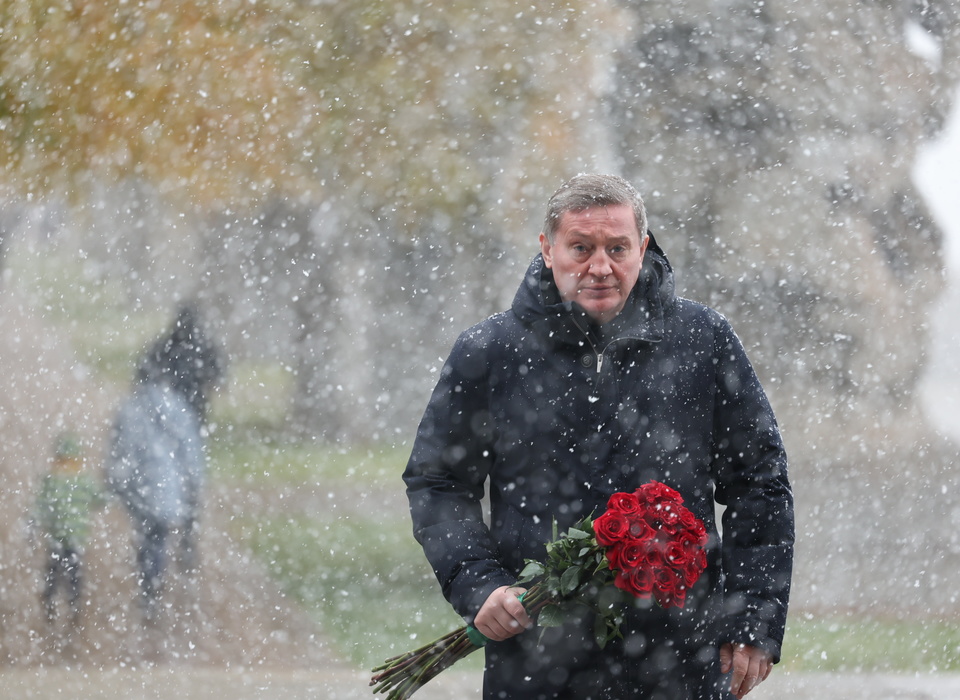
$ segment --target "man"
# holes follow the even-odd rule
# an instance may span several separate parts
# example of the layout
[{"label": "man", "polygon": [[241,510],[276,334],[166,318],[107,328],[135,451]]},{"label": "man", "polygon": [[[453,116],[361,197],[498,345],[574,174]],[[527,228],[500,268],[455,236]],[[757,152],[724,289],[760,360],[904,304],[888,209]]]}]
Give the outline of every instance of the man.
[{"label": "man", "polygon": [[[741,698],[767,676],[780,655],[792,567],[793,505],[784,450],[773,413],[740,343],[725,319],[709,308],[675,296],[672,267],[648,230],[643,202],[632,186],[619,177],[582,174],[563,185],[551,198],[540,242],[541,252],[531,264],[509,311],[494,316],[462,334],[451,352],[423,418],[405,475],[416,537],[436,573],[444,594],[458,612],[488,638],[484,699],[566,698],[572,700]],[[688,594],[684,608],[660,609],[644,600],[625,610],[621,638],[601,649],[595,643],[590,616],[560,628],[534,629],[512,584],[527,558],[541,560],[555,520],[561,531],[589,513],[600,514],[612,492],[629,491],[653,479],[675,488],[709,531],[708,568]],[[490,520],[485,525],[481,504],[486,484],[489,488]],[[717,502],[725,507],[721,540],[715,516]]]}]

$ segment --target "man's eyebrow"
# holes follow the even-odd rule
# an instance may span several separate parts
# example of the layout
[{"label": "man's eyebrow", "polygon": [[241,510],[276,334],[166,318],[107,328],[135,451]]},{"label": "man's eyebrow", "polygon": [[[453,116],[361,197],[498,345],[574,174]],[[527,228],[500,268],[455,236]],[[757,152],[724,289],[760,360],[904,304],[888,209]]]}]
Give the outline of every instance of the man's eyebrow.
[{"label": "man's eyebrow", "polygon": [[[595,236],[591,233],[579,228],[572,228],[568,230],[568,235],[573,236],[584,236],[593,239]],[[620,235],[616,235],[608,237],[604,237],[604,240],[616,242],[623,241],[630,241],[634,238],[632,234],[624,234]]]},{"label": "man's eyebrow", "polygon": [[617,236],[606,239],[606,244],[608,245],[613,244],[632,243],[634,238],[630,235],[624,235],[622,236]]}]

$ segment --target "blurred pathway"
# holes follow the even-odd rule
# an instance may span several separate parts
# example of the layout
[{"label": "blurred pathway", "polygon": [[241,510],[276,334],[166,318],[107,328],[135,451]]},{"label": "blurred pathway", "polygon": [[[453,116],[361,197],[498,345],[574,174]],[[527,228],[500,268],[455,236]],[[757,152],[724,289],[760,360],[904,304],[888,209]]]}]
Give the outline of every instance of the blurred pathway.
[{"label": "blurred pathway", "polygon": [[[211,669],[178,667],[145,671],[117,670],[100,672],[62,669],[36,669],[0,671],[0,700],[49,700],[71,697],[93,700],[219,700],[226,697],[232,700],[374,700],[383,695],[373,695],[367,685],[369,673],[344,670],[289,671],[250,670],[220,671]],[[960,700],[960,674],[915,677],[895,675],[779,673],[748,696],[752,700],[821,700],[826,697],[835,700]],[[413,700],[479,700],[479,673],[449,671],[433,681],[415,695]]]}]

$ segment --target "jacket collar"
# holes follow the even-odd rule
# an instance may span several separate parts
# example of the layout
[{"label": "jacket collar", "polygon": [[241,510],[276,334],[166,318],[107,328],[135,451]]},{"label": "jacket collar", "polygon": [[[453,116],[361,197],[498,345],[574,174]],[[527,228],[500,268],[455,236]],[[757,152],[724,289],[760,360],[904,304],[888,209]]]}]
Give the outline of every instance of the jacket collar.
[{"label": "jacket collar", "polygon": [[664,314],[676,302],[673,270],[663,251],[650,233],[650,239],[639,278],[624,308],[616,318],[603,325],[596,324],[576,302],[562,302],[551,271],[546,267],[540,253],[533,259],[515,296],[512,309],[519,319],[546,339],[564,343],[576,343],[582,340],[585,332],[605,344],[622,339],[633,339],[657,343],[663,338]]}]

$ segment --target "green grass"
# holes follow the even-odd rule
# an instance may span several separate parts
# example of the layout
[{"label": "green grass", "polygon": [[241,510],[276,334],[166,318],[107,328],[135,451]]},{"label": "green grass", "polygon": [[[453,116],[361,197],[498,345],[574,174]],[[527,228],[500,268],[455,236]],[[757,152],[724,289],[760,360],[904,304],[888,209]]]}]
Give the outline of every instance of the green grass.
[{"label": "green grass", "polygon": [[360,491],[365,486],[402,488],[399,475],[409,455],[409,447],[404,445],[388,446],[358,446],[342,447],[308,444],[284,439],[279,432],[268,429],[262,431],[248,426],[244,429],[222,428],[211,441],[211,474],[217,479],[261,486],[280,486],[292,484],[347,484]]},{"label": "green grass", "polygon": [[324,629],[342,654],[362,668],[371,668],[391,656],[419,646],[463,624],[442,597],[435,579],[410,531],[409,524],[396,521],[374,522],[372,518],[325,518],[298,516],[259,524],[247,540],[287,593],[302,602]]},{"label": "green grass", "polygon": [[[290,485],[326,485],[338,495],[327,510],[306,512],[291,505],[281,512],[276,507],[235,520],[233,535],[253,552],[287,594],[298,600],[328,634],[331,641],[345,658],[363,668],[371,668],[387,658],[427,642],[462,624],[445,600],[418,544],[414,541],[405,507],[387,507],[378,501],[382,493],[395,493],[397,501],[404,501],[399,475],[409,452],[405,446],[340,448],[254,439],[248,434],[240,440],[214,440],[211,475],[220,482],[263,491]],[[464,667],[482,662],[479,654],[476,661],[465,661]]]},{"label": "green grass", "polygon": [[960,672],[960,628],[955,621],[920,620],[912,621],[876,619],[849,615],[822,619],[804,615],[789,619],[786,638],[784,642],[782,663],[785,668],[798,671],[875,672],[918,672],[923,673],[946,672]]},{"label": "green grass", "polygon": [[254,437],[259,441],[279,432],[286,419],[293,377],[290,369],[277,362],[238,361],[231,357],[224,383],[213,396],[211,409],[217,420],[235,435],[247,436],[246,442],[251,442],[250,438]]}]

